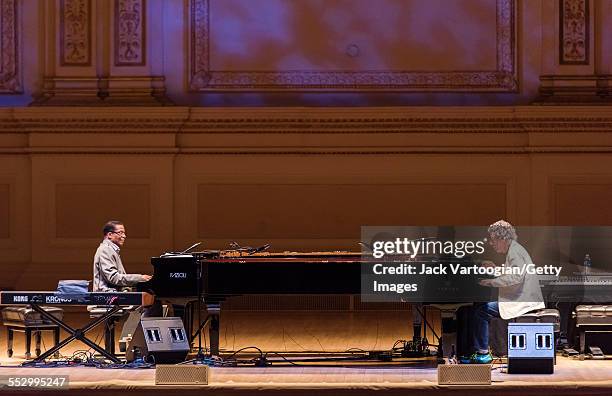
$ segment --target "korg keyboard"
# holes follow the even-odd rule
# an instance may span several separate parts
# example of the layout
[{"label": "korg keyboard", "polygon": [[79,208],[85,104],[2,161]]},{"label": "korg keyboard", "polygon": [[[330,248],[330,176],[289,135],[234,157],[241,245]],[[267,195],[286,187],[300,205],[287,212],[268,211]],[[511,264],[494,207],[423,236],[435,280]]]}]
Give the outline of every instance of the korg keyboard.
[{"label": "korg keyboard", "polygon": [[[49,291],[1,291],[0,296],[0,305],[28,305],[45,319],[59,326],[71,335],[33,360],[33,362],[40,362],[53,355],[66,345],[75,340],[79,340],[106,358],[115,363],[120,363],[119,359],[86,337],[86,333],[90,331],[98,325],[107,321],[123,307],[130,306],[148,306],[153,304],[154,298],[152,294],[141,292],[90,292],[78,294],[66,294]],[[108,306],[106,313],[96,318],[81,328],[73,328],[43,309],[41,305],[63,305],[67,306],[82,305]]]},{"label": "korg keyboard", "polygon": [[151,294],[139,292],[91,292],[80,294],[65,294],[49,291],[2,291],[0,294],[0,305],[27,305],[34,304],[57,305],[91,305],[146,306],[152,305],[154,297]]}]

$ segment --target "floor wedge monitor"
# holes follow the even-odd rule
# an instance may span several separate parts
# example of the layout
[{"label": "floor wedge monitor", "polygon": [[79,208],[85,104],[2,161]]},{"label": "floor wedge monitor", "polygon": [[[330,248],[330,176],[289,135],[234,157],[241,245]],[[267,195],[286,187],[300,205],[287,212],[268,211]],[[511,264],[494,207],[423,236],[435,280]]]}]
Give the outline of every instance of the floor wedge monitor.
[{"label": "floor wedge monitor", "polygon": [[131,341],[128,345],[126,353],[126,359],[130,362],[135,360],[141,358],[150,363],[176,363],[184,361],[190,348],[189,347],[188,338],[183,323],[180,318],[174,317],[146,317],[141,319],[132,337]]}]

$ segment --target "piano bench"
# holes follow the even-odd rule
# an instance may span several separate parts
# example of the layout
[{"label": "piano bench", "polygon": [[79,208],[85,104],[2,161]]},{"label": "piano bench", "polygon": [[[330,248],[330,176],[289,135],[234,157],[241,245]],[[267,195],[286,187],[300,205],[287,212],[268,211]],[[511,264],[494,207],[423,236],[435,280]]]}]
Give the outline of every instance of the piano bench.
[{"label": "piano bench", "polygon": [[576,320],[576,326],[579,330],[579,350],[580,354],[588,353],[588,347],[596,346],[601,348],[604,354],[608,354],[612,353],[612,305],[577,305],[573,314]]},{"label": "piano bench", "polygon": [[[41,317],[39,313],[26,306],[5,307],[2,311],[3,324],[7,329],[7,354],[9,358],[13,356],[13,346],[14,332],[24,332],[26,340],[25,353],[25,359],[31,359],[31,339],[33,333],[35,335],[36,345],[35,351],[37,358],[41,353],[41,333],[44,331],[53,331],[54,341],[54,346],[59,344],[60,329],[59,326]],[[50,313],[60,320],[63,318],[63,309],[56,307],[41,307],[46,311]]]},{"label": "piano bench", "polygon": [[542,309],[530,312],[529,312],[520,316],[515,319],[515,322],[520,323],[553,323],[553,329],[556,334],[560,332],[560,314],[559,310],[555,309]]},{"label": "piano bench", "polygon": [[[137,308],[136,306],[127,306],[120,309],[109,318],[108,318],[104,324],[104,348],[109,354],[115,355],[115,329],[117,321],[118,321],[130,312]],[[113,306],[92,305],[87,307],[90,318],[98,318],[106,314]]]}]

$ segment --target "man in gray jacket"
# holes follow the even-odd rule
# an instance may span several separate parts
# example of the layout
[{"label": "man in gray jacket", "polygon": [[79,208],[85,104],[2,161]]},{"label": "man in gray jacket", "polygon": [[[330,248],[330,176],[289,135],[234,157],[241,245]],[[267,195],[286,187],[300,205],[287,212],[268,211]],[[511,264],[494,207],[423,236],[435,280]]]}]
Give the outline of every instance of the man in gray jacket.
[{"label": "man in gray jacket", "polygon": [[127,274],[123,266],[120,255],[120,250],[124,243],[127,236],[124,225],[118,221],[108,221],[103,228],[104,239],[100,244],[94,256],[93,269],[94,276],[93,281],[93,292],[118,291],[126,287],[132,286],[139,282],[147,281],[151,279],[151,275],[135,274]]}]

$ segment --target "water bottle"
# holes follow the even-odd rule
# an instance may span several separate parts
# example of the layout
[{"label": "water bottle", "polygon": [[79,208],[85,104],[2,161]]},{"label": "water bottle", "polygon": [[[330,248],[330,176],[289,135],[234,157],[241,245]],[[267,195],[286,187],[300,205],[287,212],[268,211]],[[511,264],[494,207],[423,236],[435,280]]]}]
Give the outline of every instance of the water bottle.
[{"label": "water bottle", "polygon": [[591,269],[592,264],[592,260],[591,259],[590,254],[586,253],[584,258],[583,265],[585,274],[589,274]]}]

